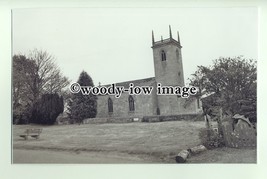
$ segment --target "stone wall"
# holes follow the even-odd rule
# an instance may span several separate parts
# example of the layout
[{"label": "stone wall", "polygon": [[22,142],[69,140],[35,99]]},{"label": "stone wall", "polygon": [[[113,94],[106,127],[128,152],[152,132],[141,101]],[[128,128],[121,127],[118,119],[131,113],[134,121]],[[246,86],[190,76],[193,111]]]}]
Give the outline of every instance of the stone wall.
[{"label": "stone wall", "polygon": [[178,101],[179,105],[178,114],[197,114],[202,113],[202,105],[201,101],[196,98],[197,97],[191,96],[188,98],[179,98]]},{"label": "stone wall", "polygon": [[83,123],[84,124],[92,124],[111,123],[121,123],[140,122],[158,122],[175,121],[179,121],[183,120],[190,121],[204,121],[204,119],[202,115],[200,114],[184,114],[180,115],[158,115],[144,116],[140,118],[138,117],[114,117],[108,118],[110,117],[104,118],[89,118],[84,120]]},{"label": "stone wall", "polygon": [[204,119],[202,115],[200,114],[182,114],[178,115],[157,115],[149,116],[145,116],[142,118],[142,122],[157,122],[174,121],[188,120],[197,121],[204,121]]},{"label": "stone wall", "polygon": [[[128,102],[129,94],[127,93],[123,93],[120,98],[116,98],[112,95],[98,96],[97,107],[97,118],[116,117],[140,117],[153,115],[157,115],[157,107],[159,107],[159,115],[170,115],[193,114],[198,114],[202,112],[201,102],[197,102],[197,98],[193,97],[185,98],[177,98],[177,96],[172,95],[156,96],[156,89],[153,90],[151,95],[133,95],[134,102],[135,106],[135,110],[130,112],[129,107],[129,100]],[[108,101],[109,97],[113,103],[113,112],[110,113],[108,110]],[[156,86],[153,83],[152,85]]]},{"label": "stone wall", "polygon": [[134,122],[138,122],[142,121],[138,118],[124,118],[118,117],[116,118],[89,118],[84,120],[83,123],[84,124],[94,124],[109,123],[125,123]]},{"label": "stone wall", "polygon": [[[134,102],[135,109],[134,111],[130,111],[129,106],[129,100],[128,102],[129,94],[127,93],[122,93],[122,94],[118,99],[111,95],[99,96],[98,95],[97,108],[97,118],[102,118],[111,117],[109,118],[116,117],[141,117],[145,115],[154,115],[156,114],[157,104],[156,94],[156,90],[153,90],[151,95],[132,95]],[[113,112],[111,113],[108,112],[108,98],[110,98],[113,102]],[[139,84],[140,86],[142,85],[153,86],[155,85],[155,81],[152,81],[146,84]]]},{"label": "stone wall", "polygon": [[[123,93],[120,98],[116,98],[113,96],[104,95],[106,96],[98,96],[97,107],[98,111],[97,112],[97,118],[116,117],[138,117],[140,118],[144,116],[157,115],[157,109],[158,103],[165,101],[164,108],[159,108],[160,115],[170,115],[193,114],[199,114],[202,110],[201,103],[198,104],[197,99],[193,97],[187,99],[185,98],[178,98],[175,96],[162,96],[158,99],[156,94],[156,90],[153,90],[153,93],[150,95],[133,95],[134,102],[135,106],[135,111],[129,111],[129,103],[128,99],[129,97],[128,93]],[[113,102],[113,112],[111,113],[108,112],[108,101],[109,97]],[[162,99],[165,98],[165,100]]]},{"label": "stone wall", "polygon": [[[107,95],[103,96],[99,96],[98,99],[97,103],[98,103],[97,107],[98,111],[97,114],[97,118],[110,117],[129,117],[142,116],[146,114],[151,115],[153,115],[154,108],[152,95],[140,96],[133,96],[135,109],[134,111],[130,111],[129,108],[129,100],[128,102],[129,95],[125,93],[123,93],[120,98],[115,98],[114,96],[110,96]],[[113,102],[113,112],[110,113],[108,110],[108,100],[109,96],[112,100]]]}]

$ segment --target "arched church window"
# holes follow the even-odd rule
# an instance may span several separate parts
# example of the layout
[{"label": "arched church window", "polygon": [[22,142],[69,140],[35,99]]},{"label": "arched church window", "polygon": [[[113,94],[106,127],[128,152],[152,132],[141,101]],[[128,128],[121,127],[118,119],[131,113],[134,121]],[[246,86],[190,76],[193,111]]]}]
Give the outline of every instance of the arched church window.
[{"label": "arched church window", "polygon": [[161,59],[162,61],[166,61],[166,54],[164,50],[162,50],[161,53]]},{"label": "arched church window", "polygon": [[113,112],[113,102],[111,98],[108,98],[108,112]]},{"label": "arched church window", "polygon": [[135,110],[134,101],[133,97],[131,96],[130,95],[128,99],[129,103],[129,109],[130,111],[134,111]]},{"label": "arched church window", "polygon": [[157,109],[157,115],[160,115],[160,110],[158,106]]}]

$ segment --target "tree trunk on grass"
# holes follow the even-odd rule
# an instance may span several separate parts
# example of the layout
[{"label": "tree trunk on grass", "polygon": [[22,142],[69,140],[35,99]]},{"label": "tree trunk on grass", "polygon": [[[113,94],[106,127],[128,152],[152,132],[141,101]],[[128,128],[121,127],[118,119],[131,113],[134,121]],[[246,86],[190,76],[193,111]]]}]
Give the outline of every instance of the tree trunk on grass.
[{"label": "tree trunk on grass", "polygon": [[208,149],[203,145],[198,145],[200,146],[191,147],[193,148],[188,149],[189,152],[193,154],[197,154],[206,150]]},{"label": "tree trunk on grass", "polygon": [[182,150],[176,157],[176,162],[179,163],[185,163],[187,158],[188,158],[190,153],[189,152],[188,150]]}]

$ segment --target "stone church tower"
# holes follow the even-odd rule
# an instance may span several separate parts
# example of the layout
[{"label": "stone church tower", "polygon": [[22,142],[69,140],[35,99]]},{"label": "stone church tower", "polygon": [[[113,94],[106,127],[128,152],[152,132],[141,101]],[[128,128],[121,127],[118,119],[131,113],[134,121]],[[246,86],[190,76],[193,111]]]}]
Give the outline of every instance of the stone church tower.
[{"label": "stone church tower", "polygon": [[[119,119],[142,118],[145,116],[155,116],[160,115],[164,116],[192,114],[198,114],[201,109],[201,105],[198,100],[193,96],[186,99],[176,95],[159,95],[156,93],[159,82],[163,86],[184,86],[184,77],[182,60],[180,39],[178,34],[177,40],[173,39],[171,29],[169,26],[169,38],[165,39],[161,38],[159,41],[155,41],[153,31],[152,32],[152,45],[155,76],[150,78],[140,79],[116,83],[116,86],[122,86],[126,89],[128,89],[131,82],[136,86],[154,86],[151,95],[129,95],[129,93],[125,92],[121,94],[120,98],[115,98],[114,95],[99,95],[97,102],[97,118],[111,119],[115,118]],[[109,87],[111,84],[102,86]]]},{"label": "stone church tower", "polygon": [[[161,41],[155,41],[153,30],[152,33],[152,44],[154,64],[155,75],[155,79],[157,83],[161,83],[162,86],[184,86],[184,77],[182,60],[181,49],[182,47],[180,43],[179,33],[177,31],[177,40],[173,39],[171,29],[169,25],[169,38],[165,39],[161,37]],[[157,111],[161,114],[174,114],[182,112],[178,109],[180,108],[179,99],[176,95],[158,95],[158,107]]]},{"label": "stone church tower", "polygon": [[169,25],[169,29],[170,37],[166,39],[162,39],[162,37],[160,41],[155,41],[154,38],[154,34],[152,30],[152,45],[154,62],[155,76],[157,82],[162,84],[165,85],[171,85],[184,86],[184,78],[182,60],[181,49],[182,47],[180,43],[180,39],[177,31],[178,39],[178,40],[173,39],[172,36],[171,28]]}]

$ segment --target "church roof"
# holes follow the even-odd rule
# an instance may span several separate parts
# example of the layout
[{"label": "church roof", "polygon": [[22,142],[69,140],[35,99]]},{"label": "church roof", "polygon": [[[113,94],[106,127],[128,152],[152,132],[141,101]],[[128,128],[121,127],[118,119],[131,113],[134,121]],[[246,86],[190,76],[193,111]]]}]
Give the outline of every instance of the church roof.
[{"label": "church roof", "polygon": [[[115,86],[123,86],[124,88],[128,88],[130,83],[133,83],[135,87],[136,86],[147,86],[152,85],[155,81],[155,77],[151,77],[149,78],[141,79],[129,81],[124,82],[114,83],[115,84],[117,85]],[[111,85],[112,84],[110,84],[106,85],[102,85],[107,87]]]}]

